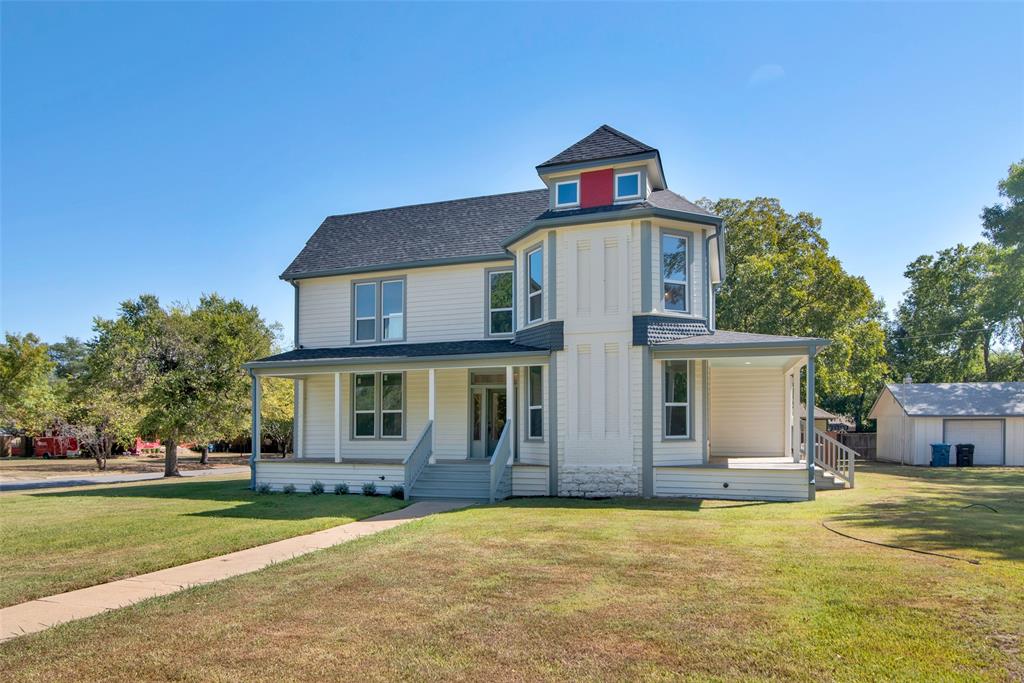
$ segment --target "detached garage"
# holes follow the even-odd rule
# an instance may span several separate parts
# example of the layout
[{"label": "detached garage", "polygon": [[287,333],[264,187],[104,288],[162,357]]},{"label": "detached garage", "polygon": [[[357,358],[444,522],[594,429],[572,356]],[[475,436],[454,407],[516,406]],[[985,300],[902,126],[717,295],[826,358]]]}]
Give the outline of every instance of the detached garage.
[{"label": "detached garage", "polygon": [[[911,465],[929,465],[931,458],[931,443],[970,443],[975,445],[974,464],[994,466],[1024,466],[1024,381],[1003,383],[893,384],[886,385],[870,411],[869,418],[877,420],[877,459]],[[951,461],[955,464],[954,449],[951,449]]]}]

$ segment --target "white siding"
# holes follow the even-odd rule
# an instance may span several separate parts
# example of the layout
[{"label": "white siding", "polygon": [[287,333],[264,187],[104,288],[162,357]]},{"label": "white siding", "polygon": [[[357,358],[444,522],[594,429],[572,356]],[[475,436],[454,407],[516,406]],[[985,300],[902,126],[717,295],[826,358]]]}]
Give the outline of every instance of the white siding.
[{"label": "white siding", "polygon": [[877,459],[884,461],[909,464],[912,447],[912,436],[909,419],[888,390],[884,389],[872,413],[877,419]]},{"label": "white siding", "polygon": [[330,374],[309,376],[305,382],[304,423],[303,434],[304,442],[302,452],[305,457],[315,458],[320,457],[334,457],[334,377]]},{"label": "white siding", "polygon": [[549,451],[548,440],[551,427],[548,394],[549,374],[548,369],[545,365],[542,369],[542,392],[544,426],[542,439],[527,439],[528,430],[527,377],[527,367],[517,368],[515,389],[518,408],[516,419],[518,423],[516,428],[519,436],[517,448],[517,455],[519,463],[528,464],[547,465],[549,461]]},{"label": "white siding", "polygon": [[807,500],[809,490],[806,471],[799,469],[772,470],[766,469],[733,469],[710,467],[655,467],[655,496],[723,499],[799,501]]},{"label": "white siding", "polygon": [[298,491],[307,492],[314,481],[319,481],[324,484],[325,491],[330,492],[337,483],[348,483],[351,493],[361,493],[361,486],[368,481],[376,484],[378,493],[388,494],[392,484],[404,485],[404,468],[399,465],[381,465],[318,463],[259,461],[256,465],[256,485],[267,483],[274,490],[279,491],[287,484],[293,484]]},{"label": "white siding", "polygon": [[517,465],[512,468],[512,496],[545,496],[549,494],[549,477],[548,466],[535,466]]},{"label": "white siding", "polygon": [[1024,466],[1024,417],[1011,417],[1006,419],[1006,466]]},{"label": "white siding", "polygon": [[511,262],[497,262],[448,266],[308,279],[299,281],[299,343],[308,348],[346,346],[351,344],[351,301],[353,281],[391,276],[405,276],[407,291],[407,342],[422,342],[479,339],[484,337],[485,301],[485,272],[487,268],[511,266]]},{"label": "white siding", "polygon": [[700,361],[691,363],[690,380],[693,384],[690,394],[691,399],[690,412],[691,431],[693,438],[684,440],[678,439],[664,439],[664,385],[665,361],[654,361],[652,374],[653,406],[653,461],[655,466],[666,465],[690,465],[703,463],[703,450],[701,446],[703,437],[703,375]]},{"label": "white siding", "polygon": [[784,404],[785,388],[784,376],[780,369],[751,367],[712,367],[710,373],[711,423],[710,456],[778,456],[784,454],[785,440],[785,409]]},{"label": "white siding", "polygon": [[915,417],[909,419],[912,434],[911,441],[912,445],[911,450],[912,457],[907,464],[922,465],[929,465],[931,460],[931,443],[943,443],[943,418]]},{"label": "white siding", "polygon": [[[436,393],[435,445],[434,456],[447,459],[466,458],[469,452],[469,371],[465,369],[440,369],[435,371]],[[424,379],[423,391],[424,401],[424,408],[421,426],[426,423],[426,380]]]}]

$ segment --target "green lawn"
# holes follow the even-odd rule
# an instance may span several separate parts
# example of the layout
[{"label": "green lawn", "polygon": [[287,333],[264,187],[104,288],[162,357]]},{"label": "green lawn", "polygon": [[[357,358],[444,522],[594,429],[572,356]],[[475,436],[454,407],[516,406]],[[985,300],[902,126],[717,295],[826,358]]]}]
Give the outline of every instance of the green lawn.
[{"label": "green lawn", "polygon": [[148,572],[342,524],[401,507],[402,502],[389,498],[377,497],[294,494],[258,495],[247,489],[249,478],[235,475],[229,478],[214,477],[42,491],[5,493],[0,496],[0,606]]},{"label": "green lawn", "polygon": [[[436,516],[263,570],[8,642],[0,647],[0,667],[13,680],[333,680],[347,678],[391,680],[923,680],[1020,680],[1024,673],[1021,651],[1024,626],[1024,470],[934,470],[876,466],[859,472],[857,490],[822,493],[814,503],[778,504],[687,501],[515,500]],[[978,565],[866,544],[833,534],[820,524],[824,520],[852,535],[979,560]]]}]

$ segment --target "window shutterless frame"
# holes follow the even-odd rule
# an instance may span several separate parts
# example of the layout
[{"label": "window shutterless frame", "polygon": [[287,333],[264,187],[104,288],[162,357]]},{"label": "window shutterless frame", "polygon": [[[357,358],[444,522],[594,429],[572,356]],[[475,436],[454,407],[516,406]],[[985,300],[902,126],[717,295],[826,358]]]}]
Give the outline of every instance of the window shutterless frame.
[{"label": "window shutterless frame", "polygon": [[351,427],[351,437],[355,440],[400,440],[405,438],[406,376],[404,372],[352,373],[350,400],[352,420]]},{"label": "window shutterless frame", "polygon": [[[628,172],[616,174],[614,180],[614,201],[619,201],[636,199],[640,199],[642,194],[641,181],[641,174],[638,170],[632,172]],[[628,194],[620,194],[620,179],[634,178],[636,179],[636,192]]]},{"label": "window shutterless frame", "polygon": [[539,245],[526,251],[525,266],[525,317],[528,325],[542,321],[544,317],[543,305],[544,301],[544,269],[543,246]]},{"label": "window shutterless frame", "polygon": [[352,389],[350,403],[352,407],[352,439],[375,439],[377,435],[376,407],[378,403],[378,379],[376,373],[360,373],[352,375]]},{"label": "window shutterless frame", "polygon": [[[580,194],[579,179],[574,180],[558,182],[555,183],[555,208],[569,208],[579,206],[580,200]],[[560,188],[569,185],[575,186],[574,200],[567,202],[560,201]]]},{"label": "window shutterless frame", "polygon": [[351,338],[353,344],[387,343],[404,341],[407,337],[407,281],[405,276],[352,281],[352,295]]},{"label": "window shutterless frame", "polygon": [[663,440],[692,440],[692,412],[691,408],[692,382],[691,363],[687,361],[668,361],[664,363],[663,382],[663,402],[662,435]]},{"label": "window shutterless frame", "polygon": [[[662,229],[659,236],[659,252],[662,283],[662,306],[666,312],[686,313],[690,312],[688,279],[691,255],[690,251],[691,241],[688,234],[678,231]],[[666,250],[666,245],[675,247],[670,251]]]},{"label": "window shutterless frame", "polygon": [[529,366],[526,368],[527,380],[526,401],[527,415],[526,436],[527,440],[542,440],[544,435],[543,420],[543,366]]},{"label": "window shutterless frame", "polygon": [[[513,268],[494,268],[485,270],[485,293],[486,301],[484,326],[486,337],[505,337],[512,336],[515,330],[515,278]],[[507,289],[507,298],[504,296]]]}]

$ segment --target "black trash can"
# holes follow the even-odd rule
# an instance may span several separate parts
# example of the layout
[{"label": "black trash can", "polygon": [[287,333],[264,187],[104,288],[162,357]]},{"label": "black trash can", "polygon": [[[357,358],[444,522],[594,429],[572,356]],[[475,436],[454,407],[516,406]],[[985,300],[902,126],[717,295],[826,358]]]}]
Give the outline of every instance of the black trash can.
[{"label": "black trash can", "polygon": [[959,467],[973,467],[974,444],[956,444],[956,465]]}]

